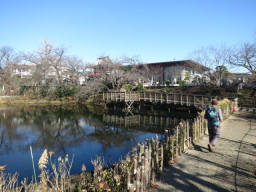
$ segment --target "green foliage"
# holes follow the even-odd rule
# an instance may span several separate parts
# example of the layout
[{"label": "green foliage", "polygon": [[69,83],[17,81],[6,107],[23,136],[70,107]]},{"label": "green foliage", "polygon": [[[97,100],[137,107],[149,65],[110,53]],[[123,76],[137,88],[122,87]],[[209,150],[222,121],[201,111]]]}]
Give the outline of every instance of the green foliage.
[{"label": "green foliage", "polygon": [[41,97],[45,97],[49,95],[48,94],[49,86],[42,86],[41,88],[40,86],[39,93]]},{"label": "green foliage", "polygon": [[130,84],[126,84],[125,86],[125,90],[129,92],[133,90],[135,87],[134,86]]},{"label": "green foliage", "polygon": [[136,91],[144,91],[144,88],[142,83],[138,83],[137,88],[136,86]]},{"label": "green foliage", "polygon": [[43,97],[41,98],[48,97],[62,98],[65,97],[74,96],[75,94],[79,92],[80,89],[79,88],[66,85],[58,86],[57,87],[53,86],[46,85],[44,86],[21,86],[19,92],[21,95],[25,94],[34,96]]},{"label": "green foliage", "polygon": [[25,86],[21,86],[19,90],[19,94],[22,95],[26,93],[27,91],[27,87]]},{"label": "green foliage", "polygon": [[63,85],[61,86],[56,87],[55,92],[55,96],[59,98],[67,97],[72,96],[74,96],[78,91],[78,89],[76,88],[70,87],[72,86]]},{"label": "green foliage", "polygon": [[186,82],[182,80],[179,80],[178,82],[179,86],[185,86],[186,84]]},{"label": "green foliage", "polygon": [[186,72],[184,81],[185,80],[190,80],[190,74],[191,73],[187,72]]},{"label": "green foliage", "polygon": [[171,83],[171,81],[170,80],[166,80],[166,82],[165,82],[168,87]]},{"label": "green foliage", "polygon": [[124,71],[127,72],[131,71],[132,67],[130,66],[123,66]]}]

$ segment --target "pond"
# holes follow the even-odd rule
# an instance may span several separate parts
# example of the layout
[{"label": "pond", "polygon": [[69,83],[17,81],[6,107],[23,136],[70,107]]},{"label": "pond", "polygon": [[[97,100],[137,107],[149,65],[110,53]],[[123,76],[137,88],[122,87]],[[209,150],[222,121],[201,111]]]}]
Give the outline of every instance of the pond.
[{"label": "pond", "polygon": [[115,162],[119,161],[123,157],[138,143],[156,136],[157,135],[161,136],[163,128],[172,128],[178,121],[165,116],[147,115],[136,114],[127,116],[123,115],[116,115],[104,113],[99,109],[89,109],[85,107],[71,106],[53,106],[49,107],[43,106],[39,106],[31,107],[5,107],[0,108],[0,165],[7,165],[6,172],[11,173],[18,172],[20,180],[26,177],[30,180],[33,174],[33,170],[30,150],[30,146],[32,147],[37,176],[39,172],[38,168],[38,161],[44,149],[55,152],[53,156],[57,159],[60,156],[64,157],[67,154],[74,157],[71,174],[76,174],[81,173],[82,164],[85,164],[88,171],[94,169],[91,162],[98,155],[104,158],[105,166],[110,166]]}]

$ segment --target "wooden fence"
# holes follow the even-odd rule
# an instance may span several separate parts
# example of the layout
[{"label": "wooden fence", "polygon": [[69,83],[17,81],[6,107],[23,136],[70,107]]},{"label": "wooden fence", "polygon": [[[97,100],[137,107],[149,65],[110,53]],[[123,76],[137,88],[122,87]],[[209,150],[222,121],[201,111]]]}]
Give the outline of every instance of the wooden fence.
[{"label": "wooden fence", "polygon": [[[198,95],[187,95],[170,93],[150,92],[105,92],[107,93],[103,93],[103,99],[104,101],[125,102],[135,102],[144,101],[156,103],[157,103],[178,104],[190,106],[205,106],[209,104],[214,97]],[[223,99],[221,97],[217,99]]]},{"label": "wooden fence", "polygon": [[[122,164],[127,164],[126,173],[127,191],[134,192],[134,191],[138,192],[145,191],[151,184],[155,182],[156,176],[160,174],[164,169],[166,165],[174,163],[178,156],[185,152],[192,147],[192,143],[198,142],[202,136],[204,136],[207,132],[207,122],[204,118],[203,113],[196,118],[192,120],[181,121],[175,128],[174,130],[165,130],[164,134],[160,138],[158,137],[146,141],[137,145],[126,157]],[[233,102],[229,104],[221,107],[224,117],[224,118],[228,117],[233,110]],[[123,174],[123,171],[119,172],[115,170],[115,174]],[[117,168],[116,168],[116,170],[122,170]]]}]

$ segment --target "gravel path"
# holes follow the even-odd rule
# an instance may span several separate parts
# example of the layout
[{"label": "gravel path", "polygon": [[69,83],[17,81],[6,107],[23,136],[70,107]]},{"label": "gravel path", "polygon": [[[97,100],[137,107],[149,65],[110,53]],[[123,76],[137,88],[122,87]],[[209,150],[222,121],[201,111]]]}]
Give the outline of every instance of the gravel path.
[{"label": "gravel path", "polygon": [[159,181],[157,183],[158,187],[151,190],[155,192],[184,191],[198,192],[196,191],[211,192],[234,191],[245,192],[256,191],[256,115],[245,112],[238,112],[226,119],[221,125],[221,137],[217,144],[215,152],[208,152],[207,143],[208,145],[208,137],[206,136],[198,143],[195,145],[194,149],[189,151],[178,158],[178,163],[168,167],[162,174]]}]

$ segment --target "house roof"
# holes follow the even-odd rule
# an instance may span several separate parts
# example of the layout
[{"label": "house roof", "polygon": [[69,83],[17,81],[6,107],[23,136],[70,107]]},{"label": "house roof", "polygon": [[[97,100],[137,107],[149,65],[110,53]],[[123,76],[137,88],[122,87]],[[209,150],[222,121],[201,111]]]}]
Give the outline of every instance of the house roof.
[{"label": "house roof", "polygon": [[190,60],[183,60],[179,61],[171,61],[163,62],[151,63],[143,64],[140,66],[147,65],[149,67],[155,67],[162,66],[160,67],[176,66],[180,65],[182,66],[186,66],[188,67],[197,69],[197,70],[202,72],[204,71],[208,71],[211,69],[209,68],[204,66],[197,62]]},{"label": "house roof", "polygon": [[252,74],[246,73],[232,73],[234,76],[239,77],[248,77]]}]

